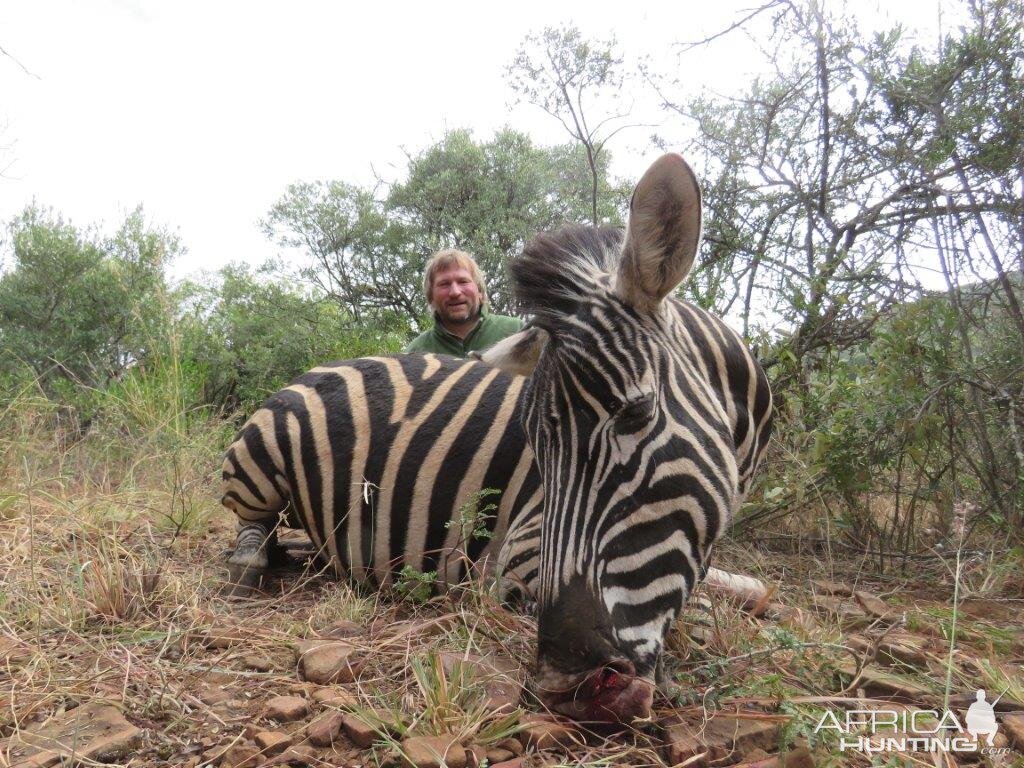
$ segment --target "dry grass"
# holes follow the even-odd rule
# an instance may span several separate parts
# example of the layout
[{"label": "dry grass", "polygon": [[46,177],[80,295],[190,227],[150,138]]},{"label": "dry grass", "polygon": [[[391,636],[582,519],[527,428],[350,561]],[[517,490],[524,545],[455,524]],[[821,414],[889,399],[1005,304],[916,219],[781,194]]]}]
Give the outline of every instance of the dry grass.
[{"label": "dry grass", "polygon": [[[476,584],[419,604],[357,590],[310,573],[286,573],[263,598],[237,602],[220,596],[224,550],[233,538],[232,522],[215,501],[219,454],[231,429],[200,414],[183,414],[174,397],[154,404],[143,397],[107,405],[108,421],[81,438],[45,399],[30,389],[0,412],[0,751],[7,737],[75,704],[96,700],[116,701],[146,733],[143,747],[126,761],[134,766],[197,765],[204,751],[240,740],[246,726],[261,722],[263,704],[270,695],[311,692],[297,675],[296,643],[304,638],[345,635],[359,661],[352,710],[379,723],[380,740],[368,754],[343,744],[320,758],[325,766],[387,763],[405,736],[451,734],[465,742],[493,745],[517,730],[525,708],[497,715],[484,706],[485,690],[458,664],[447,670],[443,654],[496,655],[528,668],[536,629],[532,619],[508,611]],[[706,611],[694,601],[669,637],[670,668],[681,689],[674,702],[660,701],[660,708],[705,718],[718,711],[785,717],[781,742],[810,744],[822,765],[871,765],[870,760],[837,753],[834,741],[812,732],[822,711],[856,702],[863,672],[885,638],[909,631],[932,642],[923,662],[894,670],[927,689],[941,691],[951,614],[952,581],[939,564],[920,569],[913,579],[877,579],[864,561],[770,555],[732,543],[722,547],[717,564],[776,583],[782,614],[760,620],[719,599]],[[1013,698],[1024,695],[1020,610],[1021,565],[976,558],[966,561],[953,674],[955,692],[971,691],[983,683]],[[532,756],[527,765],[664,766],[660,737],[651,724],[639,724],[629,733],[592,734],[571,750]],[[813,607],[809,578],[839,579],[885,597],[900,616],[895,625]],[[972,613],[970,598],[987,599]]]}]

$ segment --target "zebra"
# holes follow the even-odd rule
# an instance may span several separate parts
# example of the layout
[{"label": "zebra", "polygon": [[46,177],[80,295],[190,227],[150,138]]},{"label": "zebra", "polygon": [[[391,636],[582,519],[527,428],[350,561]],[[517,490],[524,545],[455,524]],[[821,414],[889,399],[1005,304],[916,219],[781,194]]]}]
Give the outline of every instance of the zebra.
[{"label": "zebra", "polygon": [[[695,175],[680,155],[666,155],[652,165],[634,191],[627,230],[575,226],[537,236],[509,266],[513,293],[531,323],[472,362],[429,355],[367,358],[315,369],[270,399],[249,421],[225,457],[223,503],[237,514],[241,530],[231,566],[233,579],[260,573],[273,556],[272,519],[289,505],[339,575],[383,586],[403,567],[437,571],[444,582],[460,579],[471,562],[493,560],[510,592],[534,600],[538,619],[536,693],[549,709],[582,720],[624,722],[649,716],[666,633],[709,564],[710,551],[745,495],[768,443],[773,401],[765,374],[737,335],[717,318],[671,295],[692,267],[700,237],[701,201]],[[459,502],[485,487],[503,488],[490,542],[459,541]]]},{"label": "zebra", "polygon": [[[289,527],[303,527],[334,574],[377,588],[387,586],[406,567],[422,573],[436,572],[439,585],[456,584],[469,574],[470,564],[503,563],[502,598],[511,604],[526,600],[536,579],[541,499],[540,477],[519,420],[525,380],[477,361],[432,354],[407,354],[360,358],[314,368],[268,399],[245,424],[224,457],[222,504],[236,513],[239,527],[235,550],[228,562],[230,583],[251,588],[282,553],[276,543],[276,526],[283,515]],[[501,490],[495,514],[481,519],[488,536],[466,536],[460,515],[467,501],[486,488]]]}]

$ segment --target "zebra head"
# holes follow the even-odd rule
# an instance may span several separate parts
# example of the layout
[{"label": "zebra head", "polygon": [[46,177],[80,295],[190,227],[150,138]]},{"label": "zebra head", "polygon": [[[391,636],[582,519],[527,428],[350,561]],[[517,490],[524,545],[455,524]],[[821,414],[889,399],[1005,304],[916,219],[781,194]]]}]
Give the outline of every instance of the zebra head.
[{"label": "zebra head", "polygon": [[539,632],[536,689],[548,707],[581,720],[626,721],[650,714],[655,674],[666,635],[700,575],[711,545],[726,523],[736,496],[737,467],[728,417],[707,372],[691,323],[700,313],[669,296],[693,265],[701,230],[700,192],[693,172],[679,155],[665,155],[646,172],[634,192],[626,236],[616,229],[575,227],[536,237],[510,267],[514,294],[524,310],[535,317],[530,327],[484,354],[484,361],[530,378],[522,418],[544,484],[538,606]]}]

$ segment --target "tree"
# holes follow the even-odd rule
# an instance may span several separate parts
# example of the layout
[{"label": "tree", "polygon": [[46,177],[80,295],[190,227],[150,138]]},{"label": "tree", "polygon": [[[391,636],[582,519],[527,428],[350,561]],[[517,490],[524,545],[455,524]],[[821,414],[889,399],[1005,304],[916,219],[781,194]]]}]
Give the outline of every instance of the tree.
[{"label": "tree", "polygon": [[223,268],[212,281],[183,283],[176,297],[181,307],[177,330],[181,337],[181,356],[197,369],[203,383],[202,402],[229,413],[238,409],[247,413],[292,378],[314,366],[341,359],[399,350],[403,334],[370,324],[360,324],[320,292],[304,290],[300,285],[276,277],[269,280],[269,267],[261,274],[239,264]]},{"label": "tree", "polygon": [[[392,324],[423,319],[422,271],[427,257],[439,248],[456,247],[473,252],[487,275],[492,306],[499,312],[513,312],[505,282],[505,263],[537,232],[585,219],[592,202],[587,186],[589,162],[574,146],[538,147],[524,134],[505,128],[488,141],[477,141],[466,129],[449,132],[440,141],[411,156],[404,180],[387,186],[385,195],[341,182],[300,183],[292,186],[264,220],[264,231],[285,247],[302,249],[311,259],[301,276],[316,285],[357,320],[371,317]],[[608,182],[605,152],[599,165],[599,212],[607,220],[618,223],[626,192]]]},{"label": "tree", "polygon": [[0,279],[0,365],[8,374],[25,365],[45,384],[52,385],[65,379],[92,387],[102,387],[148,356],[163,334],[170,315],[163,269],[182,250],[175,235],[147,226],[141,207],[132,212],[113,236],[105,239],[90,230],[84,233],[49,210],[30,205],[11,225],[12,266]]},{"label": "tree", "polygon": [[606,144],[617,133],[630,125],[625,122],[630,110],[606,112],[601,105],[620,100],[624,77],[622,70],[623,59],[618,55],[614,38],[603,41],[586,41],[577,26],[569,25],[560,28],[546,27],[541,34],[528,34],[506,72],[510,85],[520,100],[536,105],[560,122],[565,129],[582,147],[586,155],[591,177],[591,221],[596,225],[601,223],[599,216],[599,192],[603,155]]}]

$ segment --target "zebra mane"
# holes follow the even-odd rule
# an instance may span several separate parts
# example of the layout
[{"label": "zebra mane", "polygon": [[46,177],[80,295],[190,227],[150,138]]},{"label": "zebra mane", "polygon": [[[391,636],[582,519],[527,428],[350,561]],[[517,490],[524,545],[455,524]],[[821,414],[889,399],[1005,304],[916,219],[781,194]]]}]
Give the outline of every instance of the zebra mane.
[{"label": "zebra mane", "polygon": [[596,227],[572,225],[553,232],[539,234],[526,245],[522,254],[510,262],[509,268],[513,294],[522,312],[535,315],[535,322],[543,327],[554,323],[558,317],[574,313],[580,305],[592,301],[593,294],[608,276],[617,270],[624,234],[621,228],[608,226]]}]

